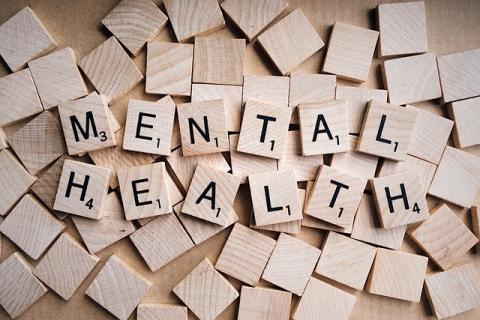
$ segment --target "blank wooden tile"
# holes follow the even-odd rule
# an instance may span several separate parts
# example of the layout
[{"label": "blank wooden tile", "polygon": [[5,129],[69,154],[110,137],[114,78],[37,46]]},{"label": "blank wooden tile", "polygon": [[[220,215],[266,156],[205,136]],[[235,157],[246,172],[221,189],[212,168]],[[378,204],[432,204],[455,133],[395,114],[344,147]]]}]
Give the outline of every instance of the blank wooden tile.
[{"label": "blank wooden tile", "polygon": [[480,187],[480,158],[464,151],[447,146],[445,150],[429,189],[428,194],[435,196],[439,198],[450,202],[454,204],[468,208],[472,206],[475,197]]},{"label": "blank wooden tile", "polygon": [[262,276],[263,279],[298,296],[302,296],[312,273],[319,258],[321,250],[306,243],[296,238],[281,233],[277,241],[277,243],[269,260]]},{"label": "blank wooden tile", "polygon": [[138,55],[143,48],[146,42],[151,40],[156,37],[165,26],[168,19],[166,15],[150,0],[123,0],[117,5],[103,18],[102,23],[134,56]]},{"label": "blank wooden tile", "polygon": [[412,254],[399,251],[394,251],[381,248],[378,248],[377,253],[367,285],[367,291],[373,294],[419,303],[427,266],[428,258],[420,255]]},{"label": "blank wooden tile", "polygon": [[69,47],[58,50],[28,63],[34,82],[44,109],[50,109],[62,102],[76,99],[88,95],[88,90],[77,66],[77,59],[74,51]]},{"label": "blank wooden tile", "polygon": [[245,75],[243,85],[243,104],[250,100],[254,100],[260,102],[281,107],[289,107],[289,77],[264,75]]},{"label": "blank wooden tile", "polygon": [[0,215],[6,215],[19,199],[28,191],[30,187],[36,180],[36,178],[30,175],[17,160],[10,151],[8,149],[0,151],[0,190],[3,190],[0,194]]},{"label": "blank wooden tile", "polygon": [[6,148],[8,148],[8,143],[7,138],[3,130],[3,129],[0,128],[0,150],[2,150]]},{"label": "blank wooden tile", "polygon": [[95,87],[99,93],[104,94],[107,98],[107,103],[112,104],[119,98],[128,92],[143,80],[143,76],[134,63],[116,39],[112,36],[97,47],[79,61],[79,65],[85,74]]},{"label": "blank wooden tile", "polygon": [[34,115],[43,111],[41,103],[29,69],[26,69],[4,76],[0,78],[0,105],[4,106],[8,106],[8,108],[5,107],[0,110],[0,126],[6,126],[26,118]]},{"label": "blank wooden tile", "polygon": [[193,270],[174,287],[173,291],[200,320],[214,319],[230,305],[239,295],[237,291],[221,274],[217,272],[207,257],[201,263],[196,266]]},{"label": "blank wooden tile", "polygon": [[335,99],[340,100],[345,100],[347,103],[347,112],[349,124],[349,133],[358,134],[360,133],[367,106],[370,101],[373,100],[380,102],[387,103],[388,90],[374,89],[363,87],[337,86],[335,93]]},{"label": "blank wooden tile", "polygon": [[438,70],[440,77],[444,102],[449,102],[469,98],[480,95],[479,75],[480,67],[479,59],[480,57],[480,49],[475,49],[457,53],[455,53],[443,56],[437,58],[438,66]]},{"label": "blank wooden tile", "polygon": [[371,101],[368,105],[357,145],[357,150],[366,153],[398,161],[405,161],[412,137],[417,116],[416,112],[408,108],[404,108],[385,103],[381,103],[376,101]]},{"label": "blank wooden tile", "polygon": [[107,261],[96,277],[88,288],[85,293],[92,299],[120,320],[126,320],[141,301],[153,283],[138,273],[130,266],[113,254]]},{"label": "blank wooden tile", "polygon": [[98,220],[102,217],[101,209],[108,192],[108,187],[110,180],[111,170],[106,168],[71,160],[65,160],[64,163],[54,203],[54,210],[56,210]]},{"label": "blank wooden tile", "polygon": [[271,254],[275,246],[276,241],[264,235],[236,222],[231,232],[215,265],[216,269],[251,286],[256,286]]},{"label": "blank wooden tile", "polygon": [[48,290],[32,273],[31,270],[33,267],[19,252],[15,252],[6,259],[0,264],[0,294],[0,304],[5,310],[11,318],[16,318],[43,296]]},{"label": "blank wooden tile", "polygon": [[199,35],[203,35],[211,33],[224,27],[225,23],[223,16],[218,3],[216,0],[165,0],[164,4],[178,42],[187,42],[193,37]]},{"label": "blank wooden tile", "polygon": [[478,107],[480,104],[480,97],[454,102],[448,105],[448,109],[449,117],[456,122],[453,129],[453,141],[455,146],[459,148],[464,148],[480,144],[480,132],[477,126],[480,120],[480,112]]},{"label": "blank wooden tile", "polygon": [[327,283],[312,277],[310,279],[304,294],[300,300],[293,317],[294,320],[306,320],[313,319],[321,315],[322,318],[336,320],[347,320],[356,301],[356,297],[353,295],[335,287]]},{"label": "blank wooden tile", "polygon": [[31,194],[26,194],[20,201],[6,218],[0,226],[0,231],[28,255],[36,261],[40,256],[62,231],[66,227],[63,223],[54,218]]},{"label": "blank wooden tile", "polygon": [[346,106],[346,102],[342,100],[311,104],[302,104],[298,106],[298,110],[300,121],[300,127],[302,146],[302,152],[304,156],[327,154],[340,152],[344,152],[350,150],[350,145],[348,135],[348,119]]},{"label": "blank wooden tile", "polygon": [[382,57],[422,53],[428,50],[426,21],[425,10],[425,3],[422,1],[415,2],[384,4],[379,5],[377,11],[378,25],[380,33],[379,46],[379,56]]},{"label": "blank wooden tile", "polygon": [[288,74],[297,66],[323,47],[324,43],[308,20],[300,9],[296,9],[259,36],[258,40],[260,44],[266,52],[282,75]]},{"label": "blank wooden tile", "polygon": [[167,320],[187,320],[188,316],[188,310],[185,306],[169,304],[157,304],[143,303],[138,306],[137,311],[137,320],[154,320],[158,319]]},{"label": "blank wooden tile", "polygon": [[254,288],[246,286],[242,286],[237,320],[287,320],[289,319],[292,294],[288,292],[266,288],[258,287]]},{"label": "blank wooden tile", "polygon": [[[478,210],[478,206],[475,206],[471,208],[471,212],[472,220],[473,231],[475,235],[479,240],[480,238],[480,211]],[[480,242],[479,242],[476,247],[476,253],[479,254],[480,254]]]},{"label": "blank wooden tile", "polygon": [[362,290],[365,284],[377,251],[375,247],[369,245],[334,232],[329,232],[322,248],[322,254],[315,270],[316,273],[358,290]]},{"label": "blank wooden tile", "polygon": [[480,290],[477,284],[480,280],[480,274],[477,264],[470,263],[465,265],[454,268],[450,270],[427,276],[425,280],[425,285],[426,295],[434,315],[438,319],[442,319],[457,315],[472,309],[480,307]]},{"label": "blank wooden tile", "polygon": [[429,210],[426,201],[424,189],[418,173],[414,171],[409,170],[386,176],[380,177],[370,180],[372,192],[382,227],[387,228],[396,227],[426,220],[429,216]]},{"label": "blank wooden tile", "polygon": [[372,59],[379,33],[378,31],[368,29],[349,24],[339,22],[335,22],[332,30],[324,63],[322,68],[322,72],[335,74],[340,78],[344,78],[352,81],[363,82],[367,80]]},{"label": "blank wooden tile", "polygon": [[383,82],[389,92],[389,102],[393,104],[400,105],[440,98],[442,96],[435,55],[431,53],[419,55],[388,60],[384,61],[382,65],[382,70]]},{"label": "blank wooden tile", "polygon": [[0,26],[0,54],[9,67],[14,72],[24,67],[27,62],[51,51],[56,48],[57,44],[45,27],[41,22],[38,17],[30,7],[25,7],[10,18]]}]

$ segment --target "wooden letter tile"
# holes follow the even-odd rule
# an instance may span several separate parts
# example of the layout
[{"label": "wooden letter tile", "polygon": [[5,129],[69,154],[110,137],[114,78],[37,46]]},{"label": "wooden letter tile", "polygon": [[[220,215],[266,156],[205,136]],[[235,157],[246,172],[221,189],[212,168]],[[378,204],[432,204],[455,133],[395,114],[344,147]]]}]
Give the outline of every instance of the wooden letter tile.
[{"label": "wooden letter tile", "polygon": [[448,105],[448,112],[451,119],[455,121],[453,132],[453,141],[455,146],[459,148],[464,148],[480,144],[480,130],[478,130],[478,124],[480,121],[480,112],[479,108],[480,102],[480,97],[454,102]]},{"label": "wooden letter tile", "polygon": [[[473,227],[473,231],[475,235],[479,240],[480,238],[480,211],[478,210],[478,206],[475,206],[471,208],[472,223]],[[479,242],[476,247],[476,253],[479,254],[480,254],[480,242]]]},{"label": "wooden letter tile", "polygon": [[159,319],[164,320],[188,320],[188,309],[185,307],[180,305],[164,304],[146,304],[140,304],[137,309],[137,320],[157,320]]},{"label": "wooden letter tile", "polygon": [[292,294],[288,292],[266,288],[258,287],[254,288],[246,286],[242,286],[237,320],[288,320],[290,315],[290,309]]},{"label": "wooden letter tile", "polygon": [[263,103],[281,107],[289,107],[289,77],[264,75],[266,76],[254,75],[245,75],[243,85],[243,104],[250,100],[254,100]]}]

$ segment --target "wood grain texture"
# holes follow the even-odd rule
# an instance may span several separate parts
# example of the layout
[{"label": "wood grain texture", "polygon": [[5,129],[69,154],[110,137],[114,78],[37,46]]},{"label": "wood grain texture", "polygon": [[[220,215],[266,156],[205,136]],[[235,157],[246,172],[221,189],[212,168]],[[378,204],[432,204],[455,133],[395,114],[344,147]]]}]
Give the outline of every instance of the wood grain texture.
[{"label": "wood grain texture", "polygon": [[[475,235],[479,240],[480,238],[480,211],[478,210],[478,206],[475,206],[471,208],[472,228]],[[476,253],[479,254],[480,254],[480,242],[479,242],[476,247]]]},{"label": "wood grain texture", "polygon": [[2,128],[0,128],[0,151],[6,148],[8,148],[9,144],[8,143],[7,138]]},{"label": "wood grain texture", "polygon": [[155,320],[159,319],[166,320],[188,320],[188,311],[186,307],[180,305],[166,304],[143,303],[138,306],[137,311],[137,320]]},{"label": "wood grain texture", "polygon": [[[0,260],[2,257],[2,244],[3,236],[0,232]],[[3,216],[0,216],[0,226],[2,222],[3,222],[4,218]]]},{"label": "wood grain texture", "polygon": [[480,120],[480,114],[478,106],[480,103],[480,98],[471,98],[473,99],[464,100],[451,103],[447,106],[449,115],[449,117],[456,122],[453,129],[453,143],[458,148],[464,148],[480,144],[480,132],[477,126]]},{"label": "wood grain texture", "polygon": [[289,77],[265,75],[245,75],[243,85],[243,96],[242,100],[244,104],[249,100],[253,100],[267,104],[283,107],[288,107],[289,103],[289,88],[290,82]]},{"label": "wood grain texture", "polygon": [[238,315],[238,320],[287,320],[289,319],[292,294],[288,292],[266,288],[259,287],[253,288],[246,286],[242,286],[240,300]]}]

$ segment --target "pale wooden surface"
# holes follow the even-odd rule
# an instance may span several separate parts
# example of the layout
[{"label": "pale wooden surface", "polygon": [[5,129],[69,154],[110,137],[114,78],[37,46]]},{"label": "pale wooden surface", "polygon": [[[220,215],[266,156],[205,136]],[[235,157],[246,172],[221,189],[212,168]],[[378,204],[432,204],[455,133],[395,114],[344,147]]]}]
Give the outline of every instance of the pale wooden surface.
[{"label": "pale wooden surface", "polygon": [[289,319],[292,294],[288,292],[259,287],[252,288],[247,286],[242,286],[238,316],[237,320],[287,320]]},{"label": "pale wooden surface", "polygon": [[248,74],[246,71],[243,84],[243,103],[245,103],[249,100],[255,100],[267,104],[283,107],[287,107],[289,104],[289,78],[287,77],[273,75],[262,75]]},{"label": "pale wooden surface", "polygon": [[455,102],[448,105],[448,112],[451,119],[455,121],[453,132],[453,140],[454,144],[458,149],[480,144],[480,131],[476,128],[476,124],[480,122],[480,112],[478,106],[480,103],[480,98],[473,98],[471,99]]},{"label": "pale wooden surface", "polygon": [[188,315],[186,307],[180,305],[164,304],[139,304],[137,311],[137,320],[155,320],[159,319],[166,320],[187,320]]},{"label": "pale wooden surface", "polygon": [[[471,208],[471,215],[473,231],[478,239],[480,239],[480,211],[478,210],[478,206],[475,206]],[[479,254],[480,254],[480,242],[479,242],[476,247],[476,253]]]}]

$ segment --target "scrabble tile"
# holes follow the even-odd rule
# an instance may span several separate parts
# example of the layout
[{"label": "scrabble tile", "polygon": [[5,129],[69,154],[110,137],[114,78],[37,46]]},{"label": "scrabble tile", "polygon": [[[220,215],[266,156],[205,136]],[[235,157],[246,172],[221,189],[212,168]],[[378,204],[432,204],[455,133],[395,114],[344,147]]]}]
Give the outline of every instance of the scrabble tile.
[{"label": "scrabble tile", "polygon": [[39,113],[43,111],[41,103],[29,69],[26,69],[4,76],[0,78],[0,106],[3,106],[0,110],[0,126],[7,126],[21,120]]},{"label": "scrabble tile", "polygon": [[9,144],[8,143],[7,138],[3,130],[3,129],[0,128],[0,151],[4,149],[8,148]]},{"label": "scrabble tile", "polygon": [[320,167],[313,189],[308,199],[304,210],[306,214],[338,226],[345,228],[350,227],[353,223],[354,218],[367,182],[364,178],[357,177],[341,171],[332,168],[326,165]]},{"label": "scrabble tile", "polygon": [[239,28],[249,41],[251,41],[259,34],[266,29],[268,25],[282,13],[288,6],[287,0],[265,0],[247,1],[227,0],[220,3],[223,10],[230,18],[238,28]]},{"label": "scrabble tile", "polygon": [[0,226],[0,231],[28,255],[36,261],[40,256],[55,239],[64,229],[65,225],[53,217],[50,212],[45,209],[31,194],[26,194],[20,201],[6,218]]},{"label": "scrabble tile", "polygon": [[107,98],[107,102],[111,104],[128,92],[143,80],[143,76],[134,63],[116,39],[112,36],[97,47],[79,61],[80,67],[99,93],[104,94]]},{"label": "scrabble tile", "polygon": [[56,210],[98,220],[102,218],[101,208],[107,195],[111,172],[110,169],[80,162],[71,160],[65,160],[64,163],[54,203],[54,210]]},{"label": "scrabble tile", "polygon": [[120,320],[126,320],[141,301],[153,283],[138,273],[130,266],[114,255],[112,254],[91,284],[87,289],[85,293],[92,299]]},{"label": "scrabble tile", "polygon": [[242,86],[219,85],[205,84],[193,84],[191,98],[192,102],[220,99],[224,100],[226,121],[227,131],[240,132],[242,109]]},{"label": "scrabble tile", "polygon": [[48,290],[31,272],[32,266],[19,252],[15,252],[6,259],[0,264],[0,304],[5,310],[11,318],[16,318],[43,296]]},{"label": "scrabble tile", "polygon": [[342,100],[312,104],[302,104],[298,106],[298,110],[300,121],[300,127],[302,146],[302,151],[304,156],[318,155],[349,151],[350,145],[348,135],[348,120],[346,106],[346,102]]},{"label": "scrabble tile", "polygon": [[297,184],[295,178],[295,173],[293,169],[286,169],[277,171],[254,174],[249,176],[249,184],[252,201],[252,205],[255,217],[255,221],[256,225],[261,226],[292,221],[298,220],[302,219],[302,213],[300,210],[300,205],[298,199],[298,193]]},{"label": "scrabble tile", "polygon": [[169,189],[167,182],[167,172],[163,161],[157,163],[149,164],[133,167],[118,170],[117,174],[122,197],[122,201],[125,212],[125,216],[127,220],[131,220],[167,214],[173,212]]},{"label": "scrabble tile", "polygon": [[258,287],[254,288],[246,286],[242,286],[240,300],[238,315],[238,320],[287,320],[289,319],[292,294],[288,292],[266,288]]},{"label": "scrabble tile", "polygon": [[239,295],[237,291],[221,274],[217,272],[207,257],[201,262],[193,270],[174,287],[173,291],[199,319],[214,319],[230,305]]},{"label": "scrabble tile", "polygon": [[137,56],[141,51],[147,42],[156,37],[165,26],[168,19],[166,15],[150,0],[123,0],[117,5],[103,18],[102,23],[129,51],[132,55]]},{"label": "scrabble tile", "polygon": [[29,190],[31,186],[36,180],[36,178],[30,175],[16,159],[10,151],[7,149],[0,152],[0,190],[3,190],[0,194],[0,215],[6,215],[19,199]]},{"label": "scrabble tile", "polygon": [[425,292],[434,315],[438,319],[443,319],[480,307],[480,286],[474,285],[480,281],[480,273],[476,264],[470,263],[450,270],[427,276],[425,280]]},{"label": "scrabble tile", "polygon": [[480,95],[480,91],[479,78],[478,74],[480,70],[480,64],[479,60],[480,56],[480,48],[475,49],[443,56],[437,58],[438,66],[438,70],[441,82],[444,103],[469,98]]},{"label": "scrabble tile", "polygon": [[289,107],[289,88],[290,78],[281,76],[259,75],[245,75],[243,85],[243,101],[244,105],[248,100],[253,100],[267,104],[283,107]]},{"label": "scrabble tile", "polygon": [[363,82],[367,80],[379,33],[378,31],[368,29],[349,24],[339,22],[335,22],[332,30],[324,63],[322,68],[322,72],[335,74],[340,78],[358,82]]},{"label": "scrabble tile", "polygon": [[168,94],[176,96],[190,96],[191,92],[191,86],[193,59],[193,44],[185,44],[162,42],[148,42],[147,47],[146,78],[145,92],[153,94]]},{"label": "scrabble tile", "polygon": [[297,66],[322,48],[324,43],[308,20],[300,9],[296,9],[282,19],[259,36],[258,40],[260,44],[266,52],[282,75],[287,75]]},{"label": "scrabble tile", "polygon": [[51,109],[61,103],[88,95],[88,90],[77,66],[77,59],[74,51],[69,47],[55,51],[45,56],[39,58],[28,63],[28,65],[44,109]]},{"label": "scrabble tile", "polygon": [[104,95],[90,95],[84,98],[60,104],[58,108],[69,155],[78,155],[83,153],[102,149],[114,146],[117,144],[114,133],[110,125],[109,117],[109,110]]},{"label": "scrabble tile", "polygon": [[244,112],[237,149],[237,151],[260,156],[276,159],[280,159],[283,154],[291,113],[291,109],[267,104],[258,101],[248,100],[245,106]]},{"label": "scrabble tile", "polygon": [[271,238],[240,224],[236,223],[231,232],[215,265],[216,269],[224,273],[249,285],[253,286],[257,285],[270,256],[277,242]]},{"label": "scrabble tile", "polygon": [[480,187],[480,158],[464,151],[447,146],[444,152],[428,192],[429,194],[457,205],[468,208],[472,206],[475,197]]},{"label": "scrabble tile", "polygon": [[168,214],[156,218],[152,221],[130,235],[131,240],[147,264],[150,270],[154,272],[158,270],[194,246],[192,241],[182,226],[180,222],[174,214]]},{"label": "scrabble tile", "polygon": [[[473,231],[475,235],[479,240],[480,238],[480,211],[478,210],[478,206],[475,206],[471,208],[471,212],[472,220]],[[480,243],[478,243],[476,247],[476,253],[479,254],[480,254]]]},{"label": "scrabble tile", "polygon": [[165,0],[164,4],[178,42],[187,42],[193,37],[199,35],[204,35],[215,31],[221,29],[225,26],[225,22],[217,0]]},{"label": "scrabble tile", "polygon": [[437,69],[436,58],[434,54],[428,53],[426,54],[418,55],[388,60],[384,61],[381,66],[384,85],[389,92],[389,102],[393,104],[400,105],[440,98],[443,95],[440,87],[440,82]]},{"label": "scrabble tile", "polygon": [[370,101],[373,100],[384,103],[388,102],[387,101],[388,90],[374,89],[363,87],[337,86],[335,93],[335,99],[340,100],[345,100],[347,104],[348,125],[349,133],[356,134],[360,133],[362,124],[367,106]]},{"label": "scrabble tile", "polygon": [[138,306],[137,311],[137,320],[154,320],[158,319],[167,320],[187,320],[188,316],[188,311],[186,307],[180,305],[166,304],[151,304],[143,303]]},{"label": "scrabble tile", "polygon": [[245,39],[233,39],[221,37],[196,37],[194,46],[193,67],[192,81],[195,83],[204,83],[230,85],[242,85],[243,81],[243,73],[245,49]]},{"label": "scrabble tile", "polygon": [[438,164],[441,158],[454,124],[451,120],[434,114],[416,107],[410,106],[407,105],[407,109],[413,110],[417,112],[417,116],[411,140],[408,151],[408,154],[433,163]]},{"label": "scrabble tile", "polygon": [[405,161],[410,144],[415,123],[417,116],[416,112],[408,108],[404,108],[385,103],[371,101],[368,105],[360,134],[359,142],[357,144],[357,150],[366,153],[398,161]]},{"label": "scrabble tile", "polygon": [[386,229],[381,227],[372,196],[363,193],[359,207],[357,211],[351,234],[351,238],[375,245],[396,250],[401,248],[406,230],[406,225]]},{"label": "scrabble tile", "polygon": [[27,62],[45,54],[55,49],[57,45],[55,41],[35,13],[30,7],[25,7],[10,18],[0,26],[0,54],[11,70],[15,72],[24,67]]},{"label": "scrabble tile", "polygon": [[178,118],[180,129],[183,155],[187,156],[203,154],[223,152],[228,151],[228,133],[226,127],[226,123],[225,108],[223,100],[208,100],[197,102],[185,103],[177,105]]},{"label": "scrabble tile", "polygon": [[379,48],[379,57],[385,57],[390,56],[423,53],[428,50],[425,5],[424,1],[418,1],[414,2],[385,4],[380,4],[377,9],[378,26],[380,31]]},{"label": "scrabble tile", "polygon": [[300,300],[293,317],[294,320],[304,320],[313,319],[320,315],[326,319],[343,320],[347,320],[356,301],[356,297],[353,295],[335,287],[327,283],[312,277],[310,279],[304,294]]},{"label": "scrabble tile", "polygon": [[187,214],[217,224],[224,225],[226,221],[228,212],[233,208],[233,203],[240,184],[240,178],[228,173],[223,172],[206,166],[198,165],[196,169],[191,183],[186,196],[182,211],[182,213]]},{"label": "scrabble tile", "polygon": [[448,109],[449,117],[456,122],[453,129],[453,141],[455,146],[459,148],[464,148],[480,144],[480,132],[477,126],[480,120],[480,113],[477,106],[480,105],[480,97],[454,102],[448,105]]},{"label": "scrabble tile", "polygon": [[420,255],[412,254],[399,251],[394,251],[381,248],[378,248],[376,257],[373,265],[371,274],[367,283],[367,291],[373,294],[409,301],[416,302],[420,301],[421,294],[427,266],[428,258]]},{"label": "scrabble tile", "polygon": [[321,250],[306,243],[296,238],[281,233],[277,241],[277,243],[269,260],[262,276],[263,279],[273,284],[298,296],[302,296],[312,273],[319,258]]},{"label": "scrabble tile", "polygon": [[426,201],[424,188],[420,180],[419,174],[415,171],[409,170],[386,176],[380,177],[370,180],[373,197],[382,227],[387,228],[396,227],[426,220],[429,216],[429,210]]}]

